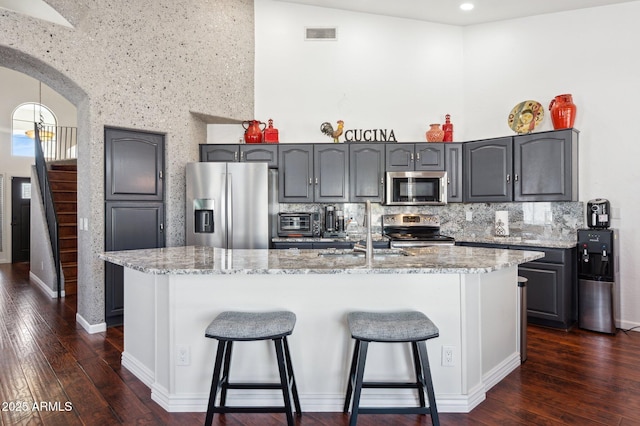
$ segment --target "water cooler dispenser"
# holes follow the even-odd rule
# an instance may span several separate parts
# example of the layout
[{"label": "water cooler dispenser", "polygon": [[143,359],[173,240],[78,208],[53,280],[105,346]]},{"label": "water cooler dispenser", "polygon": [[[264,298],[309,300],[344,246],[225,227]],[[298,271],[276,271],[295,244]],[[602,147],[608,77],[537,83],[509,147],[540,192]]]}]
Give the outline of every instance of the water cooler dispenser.
[{"label": "water cooler dispenser", "polygon": [[616,283],[616,277],[618,268],[617,239],[617,231],[612,229],[599,229],[594,228],[578,230],[577,238],[578,264],[578,324],[580,328],[605,333],[616,334],[615,316],[618,311],[619,301],[619,290]]}]

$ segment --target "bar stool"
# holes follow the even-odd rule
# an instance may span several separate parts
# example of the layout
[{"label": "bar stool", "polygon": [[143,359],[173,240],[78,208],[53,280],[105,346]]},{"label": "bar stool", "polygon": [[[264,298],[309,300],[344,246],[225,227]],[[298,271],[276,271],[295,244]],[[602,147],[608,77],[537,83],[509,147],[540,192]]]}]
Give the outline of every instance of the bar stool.
[{"label": "bar stool", "polygon": [[[355,339],[355,344],[343,412],[347,413],[353,396],[350,422],[350,426],[356,426],[358,414],[431,414],[432,425],[439,425],[439,421],[425,341],[439,336],[439,330],[427,316],[420,312],[412,311],[400,312],[379,313],[371,312],[352,312],[348,314],[348,323],[352,337]],[[365,382],[363,378],[368,347],[369,342],[399,343],[406,342],[411,343],[416,378],[416,382]],[[418,389],[420,407],[382,407],[372,408],[359,406],[362,388],[403,388]],[[425,405],[425,394],[427,395],[429,406]]]},{"label": "bar stool", "polygon": [[[218,340],[218,347],[215,362],[206,418],[205,425],[210,426],[215,413],[286,413],[287,422],[288,426],[294,426],[293,411],[291,401],[291,394],[297,415],[301,415],[301,409],[287,340],[287,336],[292,333],[296,320],[295,313],[287,311],[267,312],[262,313],[254,312],[246,312],[226,311],[218,315],[208,326],[205,333],[206,337]],[[255,341],[272,339],[275,347],[280,379],[280,383],[232,383],[229,379],[229,373],[233,343],[239,341]],[[226,406],[227,389],[281,389],[284,401],[284,406]],[[219,407],[215,405],[216,396],[220,388],[220,400]]]}]

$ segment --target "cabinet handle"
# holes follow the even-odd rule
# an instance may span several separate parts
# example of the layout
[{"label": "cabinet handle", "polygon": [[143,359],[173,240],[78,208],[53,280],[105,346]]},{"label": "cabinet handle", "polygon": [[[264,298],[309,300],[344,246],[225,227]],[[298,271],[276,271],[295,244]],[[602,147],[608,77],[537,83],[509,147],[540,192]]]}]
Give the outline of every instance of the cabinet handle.
[{"label": "cabinet handle", "polygon": [[384,185],[384,177],[381,177],[380,180],[380,184],[383,185]]},{"label": "cabinet handle", "polygon": [[412,152],[410,155],[410,161],[414,161],[414,155]]},{"label": "cabinet handle", "polygon": [[244,151],[241,151],[240,154],[240,160],[241,162],[244,161],[245,154]]},{"label": "cabinet handle", "polygon": [[309,181],[309,185],[312,185],[312,179],[310,176]]},{"label": "cabinet handle", "polygon": [[449,185],[451,183],[450,178],[447,178],[447,184]]},{"label": "cabinet handle", "polygon": [[318,185],[318,179],[316,176],[315,180],[315,184]]},{"label": "cabinet handle", "polygon": [[519,179],[518,174],[515,174],[514,177],[514,181],[517,182],[518,182]]},{"label": "cabinet handle", "polygon": [[237,163],[238,159],[238,153],[237,150],[234,154],[234,161],[236,161]]},{"label": "cabinet handle", "polygon": [[418,153],[416,153],[416,161],[419,161],[420,159],[420,154]]},{"label": "cabinet handle", "polygon": [[507,174],[506,177],[506,182],[510,182],[511,181],[511,177],[510,174]]}]

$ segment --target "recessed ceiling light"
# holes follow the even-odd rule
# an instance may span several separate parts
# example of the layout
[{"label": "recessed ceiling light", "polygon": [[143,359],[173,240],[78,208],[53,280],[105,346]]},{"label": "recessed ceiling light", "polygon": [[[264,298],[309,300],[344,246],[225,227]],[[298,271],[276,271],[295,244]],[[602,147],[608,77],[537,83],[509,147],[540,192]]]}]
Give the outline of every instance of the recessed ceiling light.
[{"label": "recessed ceiling light", "polygon": [[469,11],[473,9],[474,7],[475,6],[471,3],[464,3],[460,5],[460,9],[464,11]]}]

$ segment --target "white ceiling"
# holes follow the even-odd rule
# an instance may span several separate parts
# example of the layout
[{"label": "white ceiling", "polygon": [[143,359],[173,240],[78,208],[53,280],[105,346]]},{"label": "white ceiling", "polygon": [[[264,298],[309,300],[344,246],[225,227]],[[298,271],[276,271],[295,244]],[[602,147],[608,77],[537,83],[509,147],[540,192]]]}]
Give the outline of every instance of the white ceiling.
[{"label": "white ceiling", "polygon": [[[278,0],[286,2],[375,14],[420,20],[453,25],[463,26],[531,16],[585,8],[623,3],[638,0]],[[472,11],[466,12],[460,10],[459,5],[466,2],[474,3],[475,7]]]},{"label": "white ceiling", "polygon": [[[293,3],[405,18],[409,18],[445,24],[464,26],[564,11],[623,3],[637,0],[277,0]],[[43,0],[0,0],[0,7],[63,25],[70,26],[68,22]],[[468,12],[461,11],[458,5],[464,2],[471,2],[475,4],[475,8]]]}]

